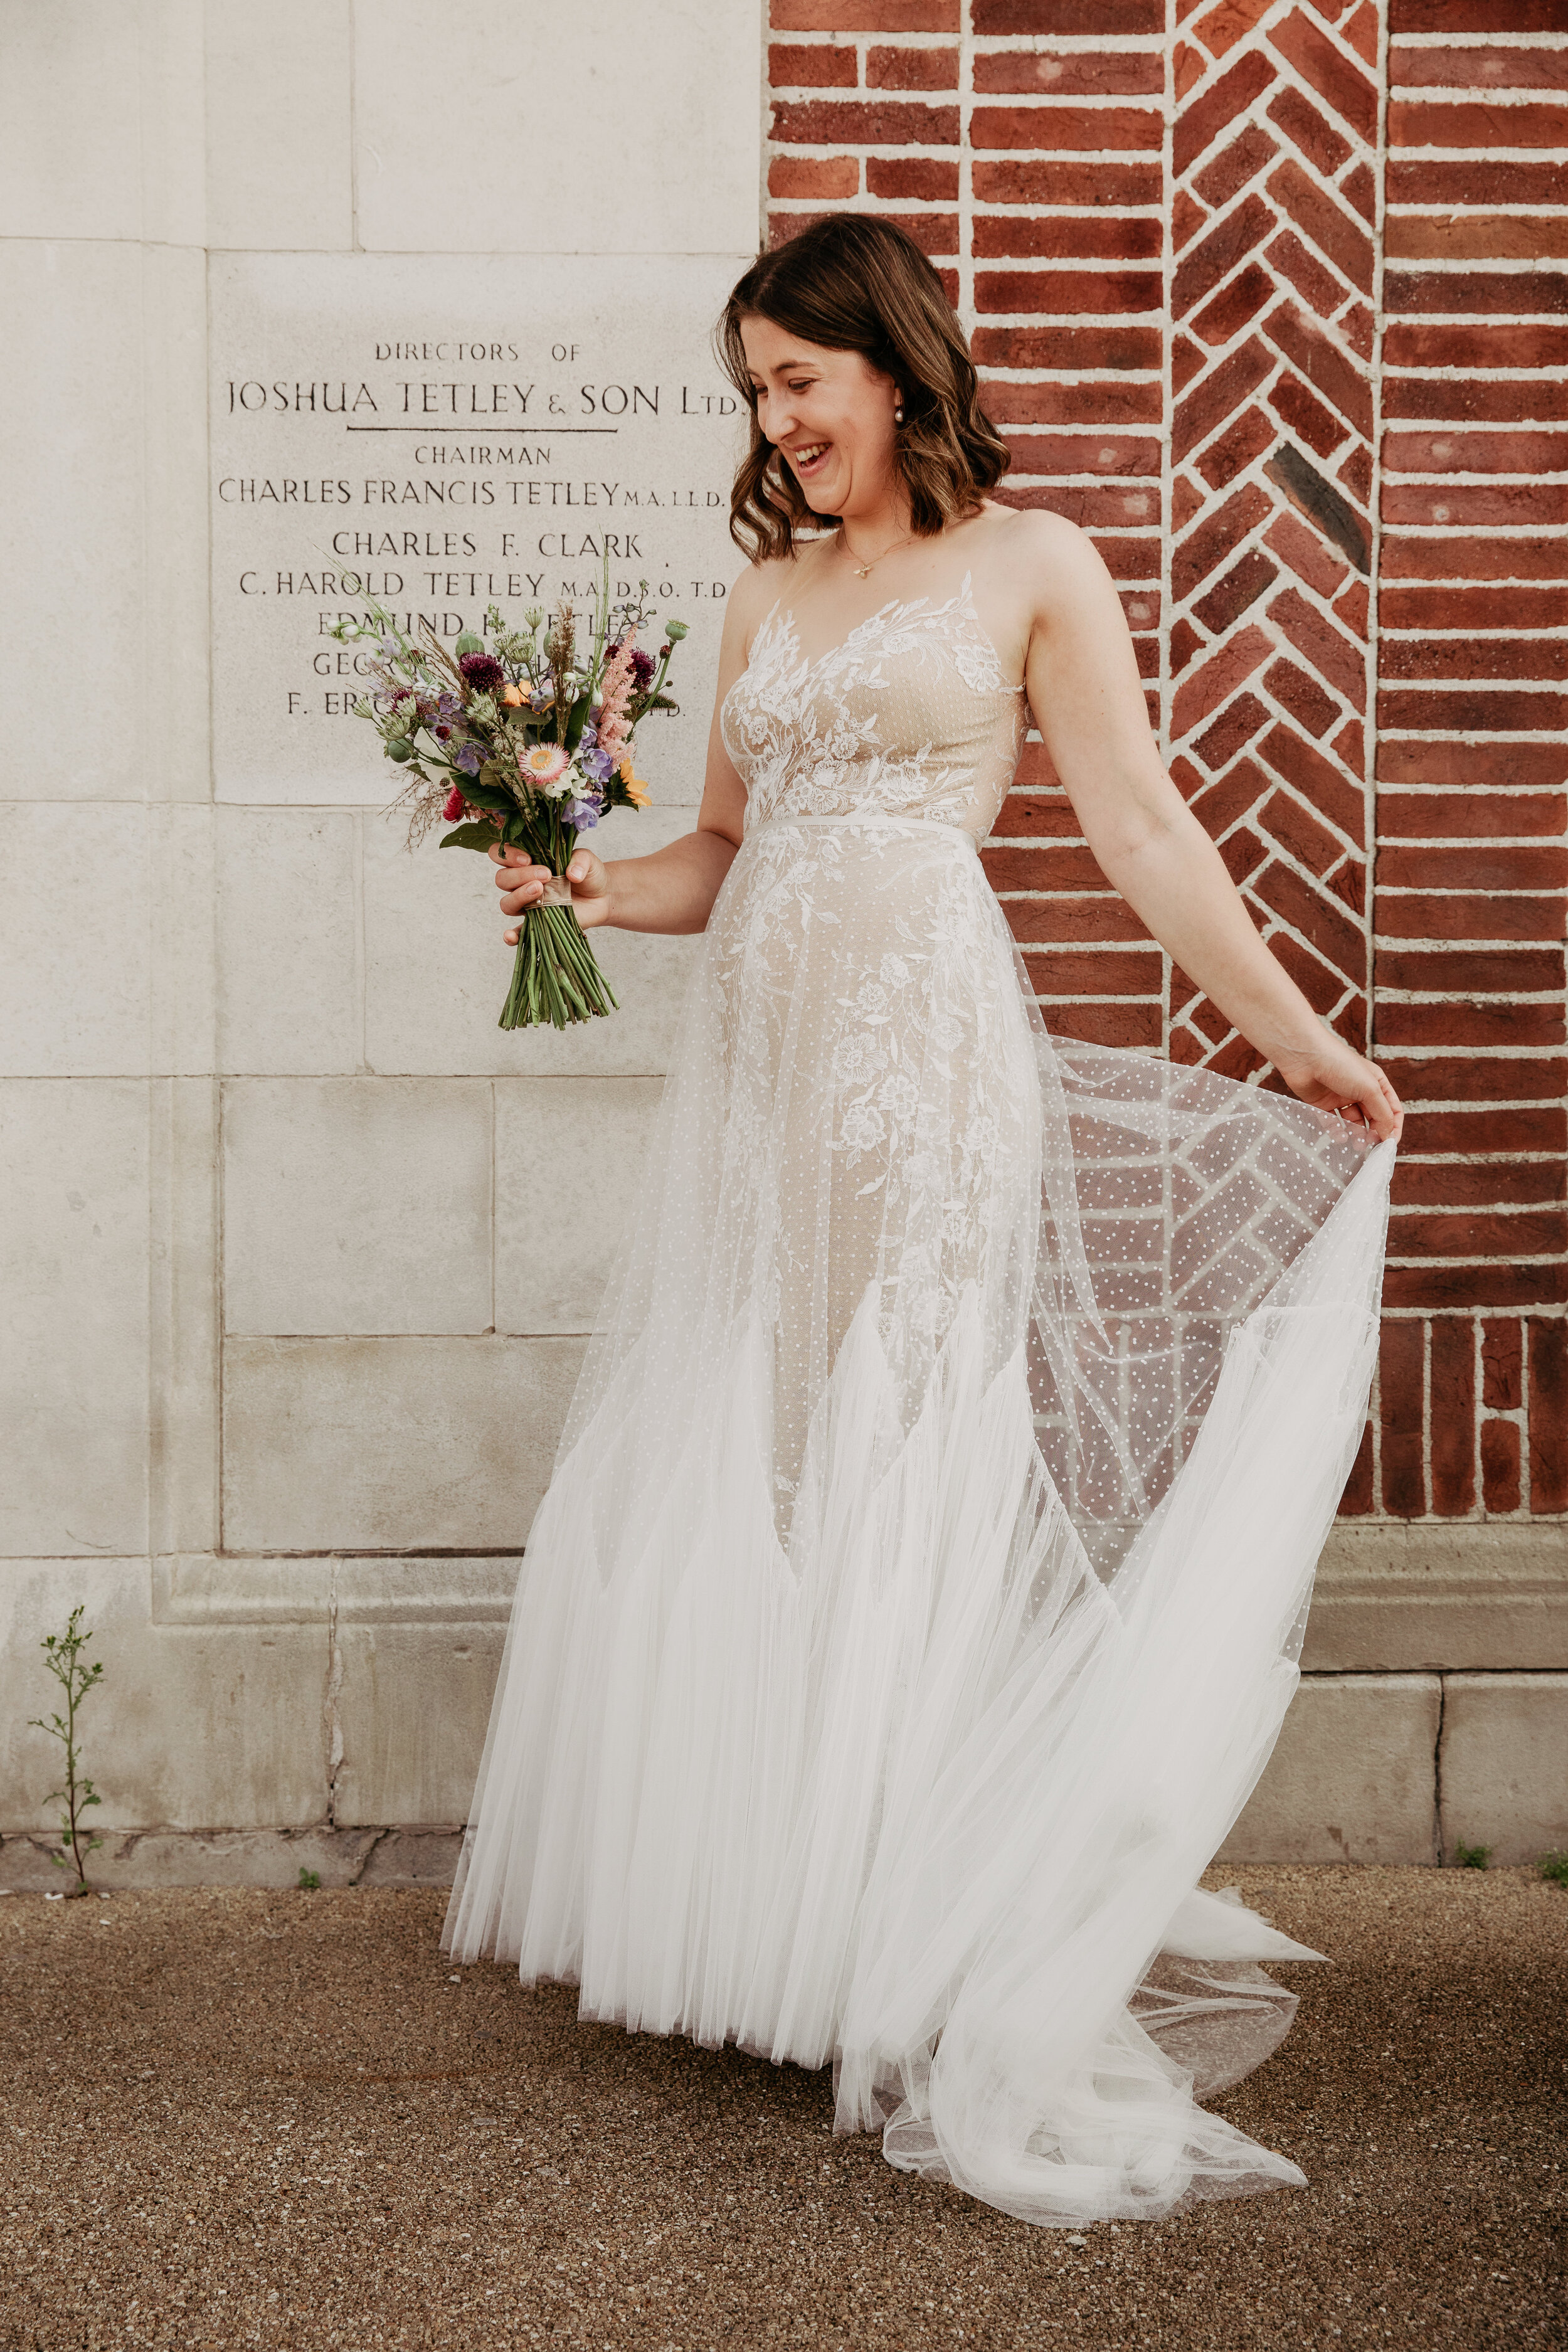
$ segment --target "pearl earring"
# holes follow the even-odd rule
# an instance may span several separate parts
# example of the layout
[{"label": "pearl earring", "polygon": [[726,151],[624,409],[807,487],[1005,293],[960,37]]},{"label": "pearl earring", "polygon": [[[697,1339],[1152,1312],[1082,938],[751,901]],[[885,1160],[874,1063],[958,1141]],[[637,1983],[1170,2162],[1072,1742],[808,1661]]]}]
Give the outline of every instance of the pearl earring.
[{"label": "pearl earring", "polygon": [[901,425],[904,420],[904,410],[902,404],[897,404],[893,412],[895,425]]}]

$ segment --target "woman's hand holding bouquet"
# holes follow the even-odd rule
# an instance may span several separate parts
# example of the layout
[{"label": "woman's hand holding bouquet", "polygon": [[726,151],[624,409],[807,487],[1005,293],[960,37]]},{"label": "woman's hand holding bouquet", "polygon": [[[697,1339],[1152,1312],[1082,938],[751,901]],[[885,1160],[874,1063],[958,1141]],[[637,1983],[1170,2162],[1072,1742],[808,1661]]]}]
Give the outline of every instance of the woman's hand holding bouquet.
[{"label": "woman's hand holding bouquet", "polygon": [[669,621],[658,658],[637,647],[637,636],[647,615],[640,601],[610,604],[606,564],[588,646],[579,650],[573,607],[560,604],[547,628],[541,608],[527,610],[521,633],[507,626],[493,604],[486,614],[486,638],[465,631],[449,653],[426,623],[416,642],[374,603],[367,619],[342,622],[333,634],[344,642],[374,641],[374,691],[355,707],[378,728],[385,756],[407,774],[395,805],[408,812],[411,847],[442,818],[454,826],[440,844],[484,851],[531,886],[520,897],[516,963],[500,1025],[507,1029],[549,1022],[559,1027],[609,1012],[617,1003],[585,939],[604,868],[577,841],[611,806],[645,807],[650,797],[632,761],[634,730],[647,711],[678,708],[664,690],[671,656],[686,627]]}]

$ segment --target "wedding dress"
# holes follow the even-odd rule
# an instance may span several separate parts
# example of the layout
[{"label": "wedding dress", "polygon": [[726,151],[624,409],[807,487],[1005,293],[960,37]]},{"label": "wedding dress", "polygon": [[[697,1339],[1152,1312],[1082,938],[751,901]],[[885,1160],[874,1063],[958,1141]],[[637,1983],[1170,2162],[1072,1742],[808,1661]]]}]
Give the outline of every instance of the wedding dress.
[{"label": "wedding dress", "polygon": [[789,610],[774,606],[721,713],[725,744],[749,792],[746,833],[707,926],[640,1185],[606,1170],[603,1209],[629,1229],[528,1547],[446,1937],[448,1950],[579,1985],[583,2015],[836,2070],[837,2127],[881,2129],[887,2156],[1036,2223],[1163,2214],[1183,2200],[1302,2181],[1302,2173],[1196,2103],[1255,2065],[1284,2035],[1295,2003],[1256,1963],[1317,1957],[1197,1882],[1259,1777],[1290,1696],[1313,1569],[1358,1443],[1371,1376],[1392,1150],[1290,1099],[1150,1057],[1050,1039],[976,854],[1013,775],[1025,709],[979,620],[967,578],[950,599],[889,604],[816,660],[805,658]]}]

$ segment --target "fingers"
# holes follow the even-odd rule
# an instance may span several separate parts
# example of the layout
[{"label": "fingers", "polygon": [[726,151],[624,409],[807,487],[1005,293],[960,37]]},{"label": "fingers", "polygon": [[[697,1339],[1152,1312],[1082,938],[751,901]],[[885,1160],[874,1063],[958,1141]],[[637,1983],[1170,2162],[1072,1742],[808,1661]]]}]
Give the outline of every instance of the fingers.
[{"label": "fingers", "polygon": [[498,862],[494,878],[497,887],[502,892],[501,904],[503,912],[509,916],[519,915],[542,898],[552,877],[549,868],[529,862],[521,851],[513,851],[510,858]]},{"label": "fingers", "polygon": [[1367,1080],[1353,1103],[1343,1108],[1342,1116],[1360,1118],[1380,1141],[1397,1139],[1402,1129],[1404,1110],[1394,1089],[1383,1073],[1373,1066],[1366,1065]]},{"label": "fingers", "polygon": [[574,854],[565,870],[566,879],[578,890],[586,890],[589,895],[599,895],[604,891],[605,885],[605,870],[600,860],[593,852],[580,847]]}]

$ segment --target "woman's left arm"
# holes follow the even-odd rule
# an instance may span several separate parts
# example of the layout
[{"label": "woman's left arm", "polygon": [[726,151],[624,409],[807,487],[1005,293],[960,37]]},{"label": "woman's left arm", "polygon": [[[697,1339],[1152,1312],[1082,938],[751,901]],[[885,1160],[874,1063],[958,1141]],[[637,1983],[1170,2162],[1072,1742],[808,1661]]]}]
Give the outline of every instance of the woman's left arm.
[{"label": "woman's left arm", "polygon": [[1404,1111],[1387,1077],[1327,1027],[1260,938],[1215,846],[1165,772],[1150,726],[1132,644],[1117,590],[1090,540],[1065,519],[1042,513],[1021,516],[1035,599],[1025,679],[1030,709],[1089,846],[1107,878],[1165,949],[1303,1100],[1367,1125],[1381,1139],[1398,1135]]}]

